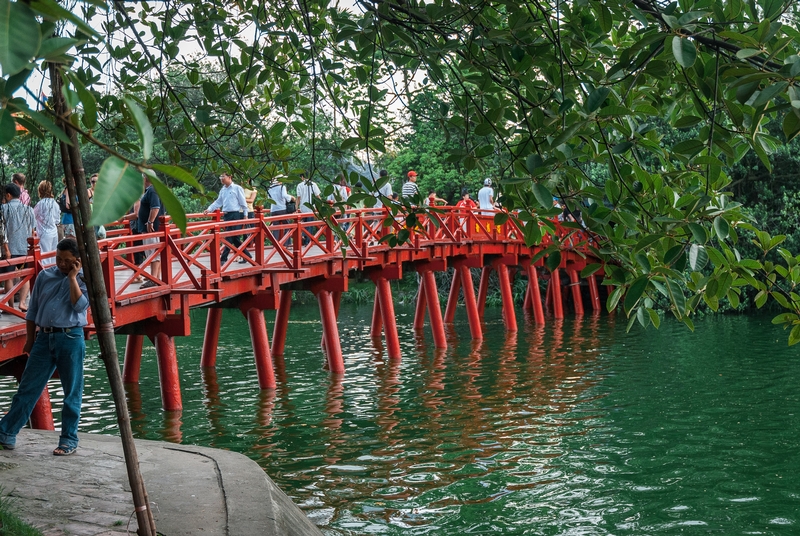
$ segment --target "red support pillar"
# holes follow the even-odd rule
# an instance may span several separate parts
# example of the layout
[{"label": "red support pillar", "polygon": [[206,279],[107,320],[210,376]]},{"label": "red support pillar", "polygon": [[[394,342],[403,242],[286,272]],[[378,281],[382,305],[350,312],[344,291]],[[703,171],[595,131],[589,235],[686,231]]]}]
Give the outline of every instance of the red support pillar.
[{"label": "red support pillar", "polygon": [[373,311],[370,334],[372,338],[380,338],[383,325],[380,304],[380,294],[378,291],[377,286],[376,288],[374,298],[374,302]]},{"label": "red support pillar", "polygon": [[529,282],[527,294],[529,294],[534,316],[534,322],[537,324],[544,324],[544,314],[539,285],[537,268],[532,264],[530,264],[527,269]]},{"label": "red support pillar", "polygon": [[483,318],[484,315],[486,298],[488,293],[489,278],[492,268],[493,267],[487,266],[482,270],[477,301],[478,310],[481,318]]},{"label": "red support pillar", "polygon": [[203,368],[214,367],[216,363],[219,335],[223,310],[219,308],[210,307],[207,312],[207,319],[206,326],[201,354],[201,359],[200,366]]},{"label": "red support pillar", "polygon": [[52,408],[48,389],[46,385],[42,393],[36,403],[30,416],[31,427],[34,429],[54,431],[55,429],[52,413]]},{"label": "red support pillar", "polygon": [[560,274],[559,269],[555,269],[551,274],[548,291],[551,296],[554,312],[554,317],[557,319],[564,319],[562,295],[561,296]]},{"label": "red support pillar", "polygon": [[177,359],[174,342],[174,338],[164,333],[156,333],[153,339],[156,350],[163,409],[167,411],[175,411],[182,410],[182,404]]},{"label": "red support pillar", "polygon": [[276,386],[275,378],[270,351],[269,341],[263,311],[256,308],[251,308],[247,310],[246,315],[250,331],[259,386],[262,389],[274,389]]},{"label": "red support pillar", "polygon": [[457,267],[453,273],[451,285],[445,312],[444,321],[446,323],[453,323],[454,321],[461,284],[461,276],[460,271]]},{"label": "red support pillar", "polygon": [[339,374],[344,373],[344,366],[343,359],[339,337],[334,302],[331,291],[327,290],[318,290],[317,295],[323,327],[323,333],[325,340],[325,345],[330,372]]},{"label": "red support pillar", "polygon": [[425,285],[425,278],[421,276],[420,280],[415,311],[414,322],[414,330],[423,330],[425,322],[424,319],[426,306]]},{"label": "red support pillar", "polygon": [[423,271],[425,297],[427,304],[428,313],[434,340],[434,346],[437,348],[447,348],[447,344],[442,315],[439,302],[438,291],[436,284],[434,272],[431,270]]},{"label": "red support pillar", "polygon": [[498,264],[496,267],[499,279],[502,302],[502,309],[504,321],[507,330],[512,332],[517,331],[517,325],[512,291],[508,267],[506,264]]},{"label": "red support pillar", "polygon": [[129,334],[126,342],[122,377],[123,383],[138,383],[139,379],[142,355],[144,335]]},{"label": "red support pillar", "polygon": [[292,290],[280,290],[279,306],[276,312],[271,352],[272,356],[279,356],[284,354],[292,297]]},{"label": "red support pillar", "polygon": [[376,286],[376,303],[378,303],[380,308],[380,316],[383,320],[383,327],[387,350],[387,354],[390,359],[401,359],[401,353],[398,333],[397,328],[390,283],[386,278],[380,277],[375,280]]},{"label": "red support pillar", "polygon": [[584,315],[584,310],[580,286],[580,280],[578,272],[575,270],[568,270],[568,274],[570,278],[572,295],[575,313],[578,317]]},{"label": "red support pillar", "polygon": [[466,309],[471,335],[473,340],[478,340],[482,339],[482,331],[481,320],[475,296],[471,272],[469,267],[463,264],[457,267],[460,274],[461,285],[463,289]]},{"label": "red support pillar", "polygon": [[588,279],[592,307],[593,311],[601,311],[601,305],[598,286],[595,274],[591,274]]}]

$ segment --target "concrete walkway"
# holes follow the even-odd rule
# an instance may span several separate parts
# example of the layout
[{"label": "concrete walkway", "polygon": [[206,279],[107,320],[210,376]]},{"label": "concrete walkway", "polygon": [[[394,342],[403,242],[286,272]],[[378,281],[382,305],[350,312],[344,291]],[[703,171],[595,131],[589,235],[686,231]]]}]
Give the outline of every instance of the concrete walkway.
[{"label": "concrete walkway", "polygon": [[[177,536],[322,535],[319,530],[270,479],[256,463],[243,455],[223,450],[136,439],[140,465],[159,534]],[[69,457],[53,457],[52,452],[58,442],[58,432],[25,429],[18,435],[15,451],[0,451],[0,484],[3,494],[11,498],[21,518],[40,529],[47,536],[123,536],[136,533],[137,526],[120,437],[80,433],[80,449]]]}]

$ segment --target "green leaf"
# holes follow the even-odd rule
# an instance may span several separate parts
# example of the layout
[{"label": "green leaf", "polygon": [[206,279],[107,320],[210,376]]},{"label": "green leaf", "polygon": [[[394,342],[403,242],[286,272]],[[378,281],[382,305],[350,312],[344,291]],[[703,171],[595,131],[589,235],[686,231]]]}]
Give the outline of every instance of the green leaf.
[{"label": "green leaf", "polygon": [[654,310],[650,308],[647,308],[647,311],[650,317],[652,323],[656,329],[658,329],[660,325],[660,321],[661,321],[659,314]]},{"label": "green leaf", "polygon": [[611,90],[605,87],[601,87],[594,90],[588,97],[585,105],[587,113],[591,113],[595,111],[600,108],[610,94]]},{"label": "green leaf", "polygon": [[737,51],[736,56],[740,59],[745,59],[762,53],[762,51],[758,49],[747,48]]},{"label": "green leaf", "polygon": [[205,192],[204,188],[191,173],[178,166],[163,164],[153,164],[151,167],[155,170],[165,174],[195,188],[201,192]]},{"label": "green leaf", "polygon": [[639,300],[644,293],[649,283],[649,278],[646,276],[641,276],[632,283],[625,295],[624,306],[625,311],[629,313]]},{"label": "green leaf", "polygon": [[667,279],[666,282],[670,299],[674,307],[674,311],[677,318],[682,319],[686,312],[686,303],[684,294],[678,283],[671,279]]},{"label": "green leaf", "polygon": [[6,97],[11,98],[16,91],[23,85],[30,75],[32,71],[31,69],[25,69],[5,80],[5,87],[2,92]]},{"label": "green leaf", "polygon": [[625,289],[625,288],[620,286],[610,293],[608,297],[606,306],[609,313],[615,310],[622,295]]},{"label": "green leaf", "polygon": [[790,333],[788,341],[788,345],[791,346],[800,342],[800,324],[796,324],[792,329]]},{"label": "green leaf", "polygon": [[185,233],[187,221],[185,211],[181,203],[174,194],[171,189],[164,184],[161,180],[156,177],[154,173],[149,170],[146,172],[167,213],[175,224],[179,227],[182,233]]},{"label": "green leaf", "polygon": [[721,216],[717,216],[714,220],[713,224],[715,231],[717,235],[720,240],[724,240],[729,237],[730,231],[730,227],[727,221]]},{"label": "green leaf", "polygon": [[703,269],[708,262],[708,255],[704,246],[696,244],[692,244],[689,249],[689,266],[694,271],[699,271]]},{"label": "green leaf", "polygon": [[695,223],[689,223],[688,226],[693,236],[694,241],[700,244],[705,244],[708,240],[708,235],[706,229],[702,225]]},{"label": "green leaf", "polygon": [[75,87],[83,107],[83,112],[82,121],[87,128],[91,130],[94,129],[97,124],[97,105],[93,95],[82,83],[76,76],[70,76],[69,79]]},{"label": "green leaf", "polygon": [[581,270],[580,275],[581,278],[586,278],[590,276],[599,270],[603,265],[595,263],[586,265],[586,267]]},{"label": "green leaf", "polygon": [[689,68],[693,66],[697,58],[697,51],[694,42],[689,39],[676,36],[673,38],[672,49],[672,53],[679,65],[680,65],[684,68]]},{"label": "green leaf", "polygon": [[17,108],[18,110],[28,116],[39,125],[43,127],[58,138],[61,141],[71,146],[72,144],[71,140],[61,128],[57,126],[44,114],[31,110],[26,106],[22,106]]},{"label": "green leaf", "polygon": [[552,194],[547,187],[542,184],[537,182],[533,184],[533,192],[536,199],[543,208],[548,209],[553,207],[553,198]]},{"label": "green leaf", "polygon": [[54,0],[30,0],[30,6],[32,9],[53,21],[67,20],[76,25],[81,32],[88,36],[99,37],[99,34],[79,16],[65,9]]},{"label": "green leaf", "polygon": [[0,146],[8,144],[16,136],[16,122],[11,112],[8,108],[2,108],[0,111]]},{"label": "green leaf", "polygon": [[99,178],[93,198],[93,210],[90,225],[103,225],[117,220],[126,214],[133,205],[141,196],[144,190],[142,176],[133,166],[113,156],[105,160],[99,172]]},{"label": "green leaf", "polygon": [[559,268],[561,261],[561,251],[555,251],[549,254],[545,260],[545,266],[552,272]]},{"label": "green leaf", "polygon": [[33,11],[25,3],[18,1],[0,0],[0,66],[2,70],[3,77],[11,76],[25,69],[36,56],[39,50],[41,42],[40,26]]},{"label": "green leaf", "polygon": [[153,141],[153,132],[152,127],[146,115],[133,100],[129,98],[125,98],[124,100],[130,111],[133,118],[138,133],[144,161],[149,159],[152,153]]},{"label": "green leaf", "polygon": [[800,118],[794,109],[787,112],[784,117],[783,128],[784,135],[786,136],[787,142],[792,140],[800,131]]}]

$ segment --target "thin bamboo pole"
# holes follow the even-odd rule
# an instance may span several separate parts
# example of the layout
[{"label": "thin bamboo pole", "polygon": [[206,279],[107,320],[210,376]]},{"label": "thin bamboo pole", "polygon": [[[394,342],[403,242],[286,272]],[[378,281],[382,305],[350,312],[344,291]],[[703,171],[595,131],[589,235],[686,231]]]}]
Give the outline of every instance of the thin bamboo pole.
[{"label": "thin bamboo pole", "polygon": [[64,99],[62,91],[63,81],[58,67],[54,64],[49,64],[54,105],[58,123],[71,140],[71,146],[61,142],[60,147],[66,187],[71,200],[77,199],[78,203],[71,202],[71,207],[91,308],[101,353],[109,380],[114,401],[129,481],[132,492],[139,533],[143,536],[157,536],[156,528],[144,483],[139,468],[138,456],[135,446],[120,368],[114,335],[114,328],[101,266],[99,249],[93,227],[88,225],[91,214],[84,169],[76,131],[70,127],[70,111]]}]

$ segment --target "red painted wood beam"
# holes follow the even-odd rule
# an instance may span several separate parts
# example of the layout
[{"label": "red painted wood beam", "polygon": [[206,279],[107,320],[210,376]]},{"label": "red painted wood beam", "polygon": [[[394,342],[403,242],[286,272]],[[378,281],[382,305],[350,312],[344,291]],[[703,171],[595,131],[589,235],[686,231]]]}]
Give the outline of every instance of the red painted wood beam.
[{"label": "red painted wood beam", "polygon": [[210,307],[207,311],[207,317],[202,350],[201,351],[201,359],[200,366],[203,368],[214,367],[216,364],[217,352],[223,309],[215,307]]},{"label": "red painted wood beam", "polygon": [[374,301],[372,318],[370,332],[372,338],[380,338],[383,327],[382,317],[381,313],[380,304],[380,294],[378,291],[377,286],[376,288],[374,296]]},{"label": "red painted wood beam", "polygon": [[454,323],[458,299],[461,286],[461,274],[458,267],[453,271],[451,286],[446,307],[444,319],[444,323]]},{"label": "red painted wood beam", "polygon": [[34,429],[55,431],[55,429],[52,412],[52,408],[48,389],[46,385],[42,393],[34,406],[34,407],[30,416],[31,427]]},{"label": "red painted wood beam", "polygon": [[530,298],[535,324],[544,324],[545,322],[538,277],[538,270],[532,263],[527,267],[528,279],[528,286],[527,293]]},{"label": "red painted wood beam", "polygon": [[426,307],[427,309],[425,290],[425,281],[424,277],[420,277],[419,286],[415,310],[414,323],[413,325],[415,330],[423,330],[425,322],[424,319]]},{"label": "red painted wood beam", "polygon": [[254,308],[250,308],[245,313],[249,326],[259,386],[262,389],[274,389],[276,386],[275,376],[270,352],[269,341],[266,324],[262,310]]},{"label": "red painted wood beam", "polygon": [[552,272],[548,287],[548,290],[551,296],[554,313],[554,317],[557,319],[562,319],[564,318],[560,279],[560,272],[558,268]]},{"label": "red painted wood beam", "polygon": [[175,411],[182,410],[182,401],[180,387],[180,383],[176,351],[173,337],[164,333],[156,333],[153,339],[156,350],[163,409],[167,411]]},{"label": "red painted wood beam", "polygon": [[589,287],[590,293],[590,299],[593,311],[601,311],[601,304],[599,295],[599,291],[597,281],[595,274],[591,274],[588,278]]},{"label": "red painted wood beam", "polygon": [[482,339],[482,328],[480,315],[475,296],[472,277],[470,269],[467,265],[462,264],[457,267],[460,273],[460,279],[462,284],[471,336],[473,340],[478,340]]},{"label": "red painted wood beam", "polygon": [[570,283],[574,307],[576,315],[580,316],[584,315],[584,310],[580,286],[580,280],[578,272],[575,270],[568,270],[568,274],[570,279]]},{"label": "red painted wood beam", "polygon": [[123,383],[139,383],[144,336],[140,334],[129,334],[127,337],[124,356],[122,377]]},{"label": "red painted wood beam", "polygon": [[284,355],[288,325],[292,300],[292,290],[281,290],[280,293],[279,305],[275,317],[274,329],[271,352],[272,356],[279,356]]},{"label": "red painted wood beam", "polygon": [[446,335],[439,301],[438,290],[436,284],[435,276],[433,271],[424,271],[423,276],[425,282],[424,286],[425,296],[430,324],[433,334],[435,348],[447,348]]},{"label": "red painted wood beam", "polygon": [[323,326],[323,331],[329,368],[332,373],[339,374],[344,373],[344,365],[333,299],[331,292],[327,290],[319,290],[316,294],[319,305],[321,318]]},{"label": "red painted wood beam", "polygon": [[383,327],[387,350],[387,356],[391,359],[401,359],[401,352],[397,328],[390,283],[386,278],[378,278],[376,281],[376,296],[379,296],[378,300],[380,309],[380,315],[383,320]]},{"label": "red painted wood beam", "polygon": [[517,326],[513,296],[508,266],[500,263],[494,266],[498,274],[502,301],[503,318],[507,330],[512,332],[517,331]]},{"label": "red painted wood beam", "polygon": [[492,266],[485,266],[482,271],[479,286],[479,290],[477,300],[477,306],[481,318],[483,318],[485,309],[486,299],[488,293],[489,279],[492,270]]}]

